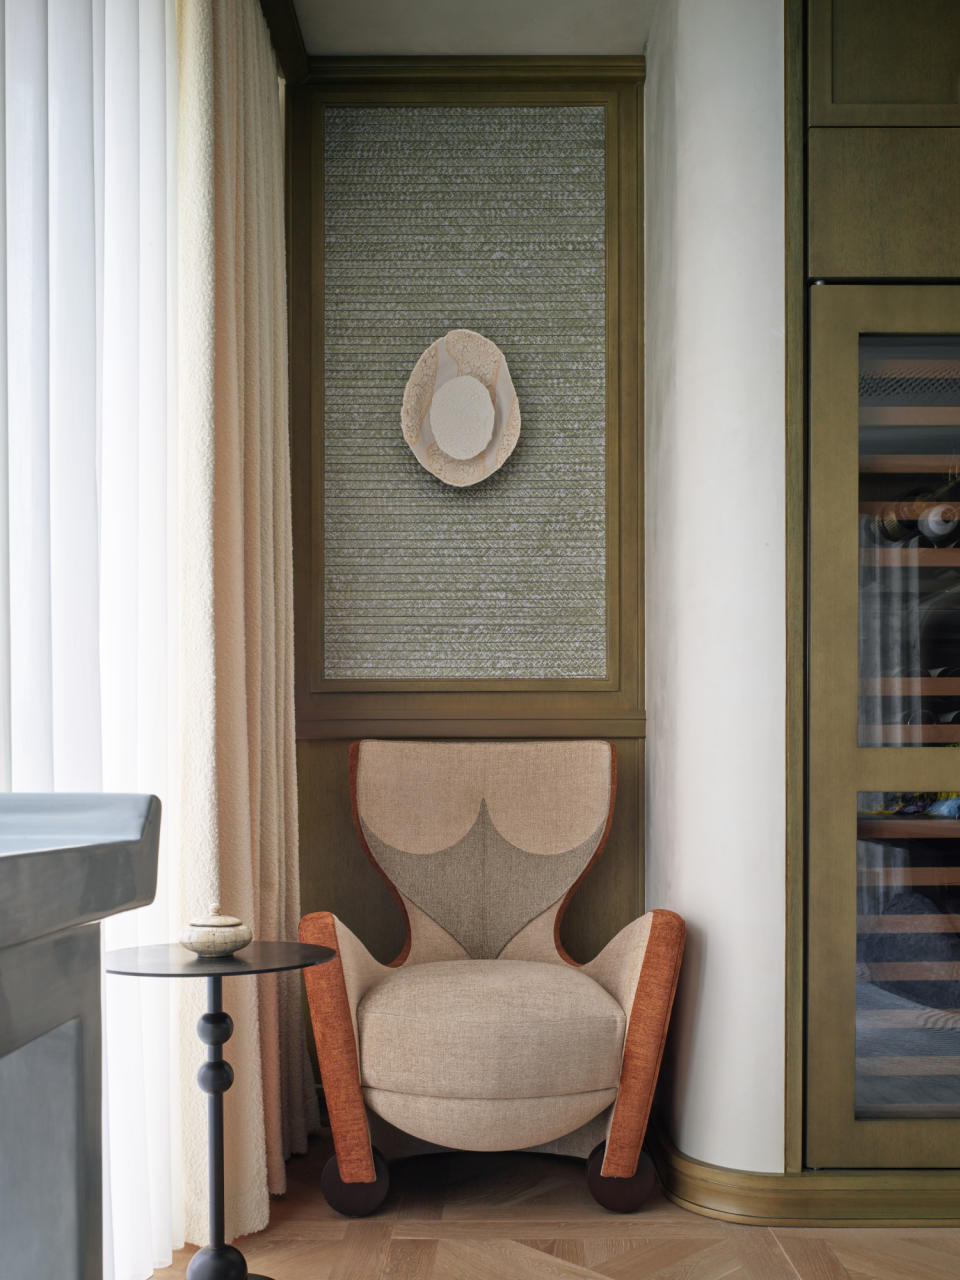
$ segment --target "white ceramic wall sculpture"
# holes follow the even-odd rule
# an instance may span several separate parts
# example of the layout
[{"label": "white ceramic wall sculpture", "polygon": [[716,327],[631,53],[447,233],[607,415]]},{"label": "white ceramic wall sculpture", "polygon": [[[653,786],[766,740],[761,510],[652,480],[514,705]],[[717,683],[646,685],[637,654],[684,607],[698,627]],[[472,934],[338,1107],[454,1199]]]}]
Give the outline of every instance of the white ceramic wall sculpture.
[{"label": "white ceramic wall sculpture", "polygon": [[401,420],[405,440],[423,467],[448,485],[463,487],[475,484],[497,471],[514,450],[520,433],[520,407],[506,361],[497,345],[477,332],[457,328],[433,343],[418,359],[404,391]]}]

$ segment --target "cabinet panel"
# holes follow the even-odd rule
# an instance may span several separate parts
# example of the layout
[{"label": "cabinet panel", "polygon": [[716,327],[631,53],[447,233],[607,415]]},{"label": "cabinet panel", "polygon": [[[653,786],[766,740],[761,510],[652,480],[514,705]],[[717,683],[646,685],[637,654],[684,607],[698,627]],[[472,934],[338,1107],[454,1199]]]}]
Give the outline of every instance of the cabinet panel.
[{"label": "cabinet panel", "polygon": [[811,58],[810,63],[811,122],[815,124],[960,124],[960,7],[952,0],[813,0],[810,9]]},{"label": "cabinet panel", "polygon": [[822,278],[945,277],[960,276],[960,129],[822,128],[809,130],[809,275]]},{"label": "cabinet panel", "polygon": [[[945,637],[947,658],[952,657],[950,629],[960,623],[960,515],[935,496],[955,483],[960,456],[950,418],[960,363],[960,286],[814,286],[811,297],[810,498],[810,608],[807,1163],[815,1167],[955,1167],[960,1138],[960,1038],[960,905],[953,902],[960,885],[960,759],[951,718],[956,693],[932,640]],[[934,497],[905,496],[913,487],[935,492]],[[956,526],[948,531],[942,517],[957,514]]]}]

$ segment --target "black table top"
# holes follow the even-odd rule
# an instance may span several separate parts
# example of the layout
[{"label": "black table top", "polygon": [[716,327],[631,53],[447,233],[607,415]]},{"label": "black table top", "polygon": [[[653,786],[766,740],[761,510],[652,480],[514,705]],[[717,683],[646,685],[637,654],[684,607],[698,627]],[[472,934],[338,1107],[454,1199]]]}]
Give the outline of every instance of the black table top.
[{"label": "black table top", "polygon": [[104,959],[107,972],[134,976],[203,977],[261,973],[302,968],[327,962],[337,954],[333,949],[319,945],[279,941],[254,941],[229,957],[202,957],[175,943],[131,948],[107,952]]}]

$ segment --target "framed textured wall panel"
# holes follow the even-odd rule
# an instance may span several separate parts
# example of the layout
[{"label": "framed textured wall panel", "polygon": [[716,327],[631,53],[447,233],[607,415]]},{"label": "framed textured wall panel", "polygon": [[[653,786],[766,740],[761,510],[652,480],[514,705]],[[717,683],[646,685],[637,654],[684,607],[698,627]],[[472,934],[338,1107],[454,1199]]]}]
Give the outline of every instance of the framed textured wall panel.
[{"label": "framed textured wall panel", "polygon": [[[322,634],[312,651],[314,689],[329,680],[607,679],[608,669],[606,569],[606,110],[602,104],[363,106],[323,103],[323,216],[313,221],[324,263],[323,537]],[[505,351],[522,410],[522,430],[516,449],[496,473],[464,489],[446,485],[420,465],[397,428],[404,384],[421,352],[451,329],[478,330]]]},{"label": "framed textured wall panel", "polygon": [[[643,64],[584,59],[561,71],[524,60],[477,62],[457,81],[449,64],[325,62],[291,111],[291,302],[298,634],[298,729],[299,737],[416,736],[638,736],[642,733],[640,615],[640,91]],[[519,446],[500,472],[470,489],[455,490],[421,469],[400,434],[399,411],[405,382],[419,354],[436,338],[454,327],[474,328],[499,343],[509,364],[524,417]]]}]

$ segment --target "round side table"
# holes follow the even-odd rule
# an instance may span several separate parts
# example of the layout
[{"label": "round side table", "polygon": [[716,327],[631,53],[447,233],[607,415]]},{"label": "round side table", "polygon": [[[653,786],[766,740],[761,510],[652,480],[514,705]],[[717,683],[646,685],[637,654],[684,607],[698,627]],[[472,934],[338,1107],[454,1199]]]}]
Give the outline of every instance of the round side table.
[{"label": "round side table", "polygon": [[209,1226],[211,1242],[192,1257],[187,1270],[187,1280],[266,1280],[270,1278],[249,1273],[242,1253],[224,1241],[224,1190],[223,1093],[233,1084],[233,1068],[224,1060],[222,1047],[232,1034],[234,1024],[222,1005],[222,979],[227,976],[299,969],[329,961],[337,952],[324,946],[279,941],[251,943],[233,956],[212,958],[197,956],[176,943],[118,950],[105,954],[105,967],[108,973],[146,977],[202,977],[207,979],[207,1012],[201,1016],[197,1028],[199,1037],[208,1048],[207,1059],[198,1072],[199,1087],[208,1094]]}]

